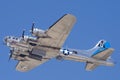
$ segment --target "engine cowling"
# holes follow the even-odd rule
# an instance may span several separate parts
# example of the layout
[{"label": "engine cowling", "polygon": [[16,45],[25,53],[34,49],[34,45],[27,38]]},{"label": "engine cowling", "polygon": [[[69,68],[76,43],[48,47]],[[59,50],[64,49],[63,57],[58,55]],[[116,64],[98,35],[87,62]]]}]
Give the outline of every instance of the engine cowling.
[{"label": "engine cowling", "polygon": [[40,37],[47,37],[47,34],[44,32],[47,32],[41,29],[35,28],[33,28],[33,30],[31,32],[33,36]]}]

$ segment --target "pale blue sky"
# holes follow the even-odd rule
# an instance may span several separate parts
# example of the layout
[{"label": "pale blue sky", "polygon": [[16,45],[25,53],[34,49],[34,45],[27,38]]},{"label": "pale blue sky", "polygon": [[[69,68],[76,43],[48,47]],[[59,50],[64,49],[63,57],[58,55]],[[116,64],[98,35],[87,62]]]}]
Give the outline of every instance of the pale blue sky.
[{"label": "pale blue sky", "polygon": [[[1,42],[0,49],[0,78],[4,80],[114,80],[120,80],[120,50],[119,45],[120,37],[119,39],[120,29],[120,1],[118,0],[18,0],[20,1],[14,0],[0,0],[0,44]],[[9,48],[2,44],[3,42],[3,38],[8,35],[12,35],[19,36],[21,35],[23,29],[26,29],[26,34],[29,34],[28,31],[31,27],[32,22],[36,22],[35,23],[38,28],[47,29],[51,25],[58,19],[63,15],[67,13],[69,13],[75,15],[77,19],[77,21],[68,38],[63,46],[66,47],[81,49],[88,49],[94,46],[100,39],[104,39],[110,42],[112,47],[116,49],[115,50],[112,56],[116,64],[114,67],[107,67],[103,66],[97,67],[94,71],[90,72],[85,71],[84,66],[85,68],[85,63],[76,62],[72,61],[63,61],[61,62],[54,59],[36,68],[31,71],[24,73],[19,72],[15,70],[15,67],[17,63],[17,61],[12,60],[8,62],[9,52]]]}]

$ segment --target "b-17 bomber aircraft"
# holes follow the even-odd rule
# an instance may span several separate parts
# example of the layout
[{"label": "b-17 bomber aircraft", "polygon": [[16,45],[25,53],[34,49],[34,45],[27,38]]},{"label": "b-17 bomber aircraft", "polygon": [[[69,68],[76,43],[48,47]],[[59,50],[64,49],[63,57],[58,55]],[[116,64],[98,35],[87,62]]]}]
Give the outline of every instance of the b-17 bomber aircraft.
[{"label": "b-17 bomber aircraft", "polygon": [[69,14],[67,14],[62,17],[56,22],[51,26],[50,26],[48,30],[45,31],[34,27],[34,23],[32,26],[32,28],[30,31],[32,35],[33,36],[25,36],[23,30],[23,33],[21,37],[7,36],[4,40],[7,46],[10,47],[10,51],[11,55],[10,55],[9,59],[11,58],[19,61],[16,67],[16,70],[23,72],[29,71],[30,70],[40,65],[53,58],[55,58],[58,60],[72,60],[80,62],[86,62],[86,70],[92,70],[98,66],[101,65],[112,66],[115,64],[109,60],[109,57],[112,53],[114,49],[110,47],[110,45],[107,41],[103,40],[100,40],[97,45],[93,48],[89,50],[85,50],[67,49],[63,49],[62,46],[64,43],[64,42],[69,34],[73,26],[76,21],[76,19],[73,15]]},{"label": "b-17 bomber aircraft", "polygon": [[86,62],[86,67],[85,67],[87,71],[91,71],[97,67],[97,66],[101,65],[110,66],[114,66],[114,64],[110,56],[113,52],[114,50],[114,49],[110,47],[110,43],[104,40],[100,40],[95,46],[96,47],[91,48],[93,49],[85,50],[70,49],[60,49],[60,51],[61,53],[56,57],[60,60],[64,59],[67,60],[72,60],[80,62]]},{"label": "b-17 bomber aircraft", "polygon": [[29,71],[30,70],[39,65],[40,65],[45,62],[51,59],[52,58],[54,58],[58,56],[61,48],[64,43],[64,42],[69,34],[73,26],[76,21],[76,20],[75,16],[74,16],[70,14],[66,14],[57,21],[51,26],[50,26],[48,30],[45,30],[45,31],[34,27],[34,23],[33,22],[32,29],[30,31],[32,35],[33,36],[25,36],[24,33],[26,31],[23,31],[23,33],[21,37],[19,37],[9,36],[5,37],[4,41],[9,48],[10,46],[10,54],[11,52],[9,59],[11,58],[19,61],[16,67],[16,70],[23,72]]}]

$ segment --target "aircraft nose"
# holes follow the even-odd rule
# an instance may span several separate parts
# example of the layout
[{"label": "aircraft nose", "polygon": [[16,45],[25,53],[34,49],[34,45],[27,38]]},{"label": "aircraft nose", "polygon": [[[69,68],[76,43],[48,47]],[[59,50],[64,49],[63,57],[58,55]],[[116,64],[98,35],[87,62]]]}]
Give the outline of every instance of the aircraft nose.
[{"label": "aircraft nose", "polygon": [[10,37],[11,36],[8,36],[4,38],[4,42],[7,43],[9,41]]},{"label": "aircraft nose", "polygon": [[9,44],[9,38],[11,37],[8,36],[4,38],[4,42],[7,46],[11,46]]},{"label": "aircraft nose", "polygon": [[6,36],[4,39],[5,44],[6,43],[7,43],[8,38]]}]

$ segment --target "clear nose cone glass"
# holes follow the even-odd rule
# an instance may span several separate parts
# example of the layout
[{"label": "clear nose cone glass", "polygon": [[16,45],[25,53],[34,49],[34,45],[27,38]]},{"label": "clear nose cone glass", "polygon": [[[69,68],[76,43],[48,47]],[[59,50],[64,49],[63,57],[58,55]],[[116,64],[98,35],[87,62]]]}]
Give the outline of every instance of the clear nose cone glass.
[{"label": "clear nose cone glass", "polygon": [[5,37],[4,40],[5,43],[7,43],[8,37]]}]

